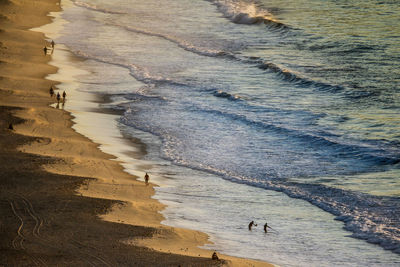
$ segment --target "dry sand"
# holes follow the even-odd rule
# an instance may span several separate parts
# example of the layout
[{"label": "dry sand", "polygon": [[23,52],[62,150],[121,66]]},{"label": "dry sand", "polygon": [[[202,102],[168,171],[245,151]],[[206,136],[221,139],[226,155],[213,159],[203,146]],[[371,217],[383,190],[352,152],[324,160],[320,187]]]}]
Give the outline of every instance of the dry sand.
[{"label": "dry sand", "polygon": [[[271,266],[266,263],[219,255],[222,260],[211,260],[212,251],[199,249],[198,246],[207,242],[208,236],[201,232],[164,226],[159,223],[164,219],[159,212],[164,206],[150,197],[154,194],[154,189],[123,171],[121,165],[99,150],[98,145],[72,130],[72,116],[64,110],[49,107],[56,99],[49,97],[49,87],[58,83],[45,79],[46,75],[57,72],[56,68],[48,65],[52,54],[44,55],[43,46],[50,46],[43,34],[28,30],[52,21],[47,12],[59,10],[59,0],[0,0],[0,217],[0,266],[94,266],[219,266],[223,265],[244,266]],[[13,130],[8,129],[9,123],[13,125]]]}]

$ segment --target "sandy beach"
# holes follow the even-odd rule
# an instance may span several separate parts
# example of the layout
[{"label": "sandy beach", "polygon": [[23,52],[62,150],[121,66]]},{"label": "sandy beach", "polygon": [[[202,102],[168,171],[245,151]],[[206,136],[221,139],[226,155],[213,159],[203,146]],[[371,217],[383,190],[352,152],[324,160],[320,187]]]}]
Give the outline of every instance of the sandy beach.
[{"label": "sandy beach", "polygon": [[[77,133],[73,128],[72,116],[64,110],[50,107],[57,100],[49,95],[49,87],[57,88],[58,82],[45,79],[47,75],[57,73],[57,68],[48,64],[51,59],[51,45],[43,34],[28,30],[51,22],[51,17],[46,15],[51,11],[60,11],[60,3],[56,0],[25,1],[21,0],[1,0],[0,5],[0,147],[1,154],[0,193],[0,266],[171,266],[271,266],[266,263],[230,257],[218,254],[221,260],[211,260],[212,251],[197,248],[209,240],[205,233],[161,225],[163,205],[151,197],[154,193],[153,187],[126,173],[121,165],[110,156],[100,151],[97,144]],[[49,47],[46,55],[43,47]]]}]

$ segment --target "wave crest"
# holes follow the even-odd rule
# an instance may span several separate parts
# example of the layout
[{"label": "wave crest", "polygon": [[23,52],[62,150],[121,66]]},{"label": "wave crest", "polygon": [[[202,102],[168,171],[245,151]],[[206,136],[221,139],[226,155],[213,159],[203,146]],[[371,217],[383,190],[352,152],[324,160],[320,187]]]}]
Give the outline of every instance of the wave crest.
[{"label": "wave crest", "polygon": [[163,34],[142,29],[139,29],[128,26],[123,26],[115,24],[109,24],[117,27],[121,27],[126,30],[132,32],[149,36],[157,37],[166,40],[175,44],[181,48],[187,51],[192,52],[199,55],[211,57],[222,57],[233,58],[234,56],[228,52],[214,49],[208,49],[197,46],[185,40],[180,39],[176,37]]},{"label": "wave crest", "polygon": [[[236,55],[230,52],[214,49],[205,48],[191,43],[189,41],[181,39],[177,37],[165,34],[142,29],[138,29],[130,26],[124,26],[116,24],[109,24],[107,25],[124,28],[127,31],[160,38],[175,44],[179,47],[185,50],[202,56],[223,58],[225,59],[237,61],[247,64],[255,64],[260,69],[269,71],[277,74],[282,80],[302,86],[312,86],[316,88],[334,93],[336,93],[344,90],[345,89],[341,86],[316,81],[305,77],[293,71],[277,65],[277,64],[270,62],[266,62],[260,58],[256,57],[244,58]],[[223,95],[214,94],[215,96],[224,97]]]},{"label": "wave crest", "polygon": [[108,14],[127,14],[123,12],[109,10],[104,8],[97,7],[96,5],[86,3],[79,1],[72,1],[75,5],[81,7],[91,10]]},{"label": "wave crest", "polygon": [[298,74],[291,70],[286,69],[275,64],[270,62],[262,62],[257,65],[258,68],[264,70],[270,71],[275,73],[284,80],[292,83],[304,86],[311,86],[324,90],[332,92],[339,92],[344,90],[343,86],[329,84],[312,80],[301,76],[302,75]]},{"label": "wave crest", "polygon": [[226,18],[237,24],[253,25],[254,24],[264,24],[273,29],[282,29],[286,30],[290,28],[290,27],[274,19],[272,15],[268,11],[258,8],[253,2],[252,4],[239,2],[227,1],[214,0],[210,0]]}]

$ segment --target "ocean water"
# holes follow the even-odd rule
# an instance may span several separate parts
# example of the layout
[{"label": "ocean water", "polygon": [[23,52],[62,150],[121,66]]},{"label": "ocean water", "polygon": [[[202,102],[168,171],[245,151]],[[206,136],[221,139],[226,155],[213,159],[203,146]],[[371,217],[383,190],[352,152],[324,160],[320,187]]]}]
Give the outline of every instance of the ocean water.
[{"label": "ocean water", "polygon": [[[139,138],[146,145],[147,155],[141,159],[153,164],[149,171],[159,185],[155,197],[168,206],[163,212],[166,217],[165,224],[201,230],[209,234],[213,243],[205,247],[232,255],[264,260],[283,266],[391,266],[400,265],[400,5],[398,1],[268,0],[251,1],[227,0],[181,0],[145,1],[65,0],[62,17],[68,22],[55,43],[62,43],[84,60],[79,66],[89,73],[79,77],[79,90],[107,96],[110,101],[101,105],[118,111],[117,126],[122,136]],[[261,227],[266,221],[275,229],[264,235]],[[247,230],[247,224],[253,219],[259,224],[252,233]],[[123,158],[128,171],[130,159]]]}]

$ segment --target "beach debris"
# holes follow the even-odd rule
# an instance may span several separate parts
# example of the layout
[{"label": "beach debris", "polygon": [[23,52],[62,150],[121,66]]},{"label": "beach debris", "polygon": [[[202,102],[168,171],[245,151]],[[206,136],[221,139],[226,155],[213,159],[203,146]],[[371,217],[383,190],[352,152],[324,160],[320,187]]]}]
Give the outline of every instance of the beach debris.
[{"label": "beach debris", "polygon": [[216,252],[214,250],[214,254],[213,252],[211,259],[212,257],[212,260],[219,260],[219,257],[218,257]]},{"label": "beach debris", "polygon": [[8,129],[10,130],[14,130],[12,123],[9,123]]}]

